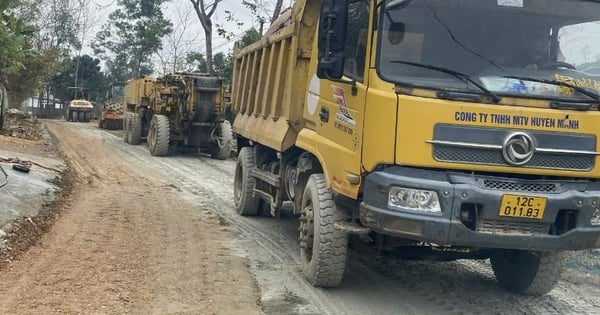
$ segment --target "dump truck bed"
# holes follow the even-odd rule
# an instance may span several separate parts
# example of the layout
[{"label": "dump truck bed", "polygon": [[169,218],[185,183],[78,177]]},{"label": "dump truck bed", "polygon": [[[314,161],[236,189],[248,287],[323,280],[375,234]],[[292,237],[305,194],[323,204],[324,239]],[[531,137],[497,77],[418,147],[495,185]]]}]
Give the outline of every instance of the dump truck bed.
[{"label": "dump truck bed", "polygon": [[307,75],[311,54],[311,49],[318,18],[318,7],[304,9],[306,1],[302,0],[294,6],[289,23],[278,31],[242,49],[236,48],[234,52],[234,60],[232,102],[233,111],[236,115],[233,126],[234,132],[246,138],[279,151],[283,151],[292,146],[295,142],[298,132],[304,125],[302,117],[308,79]]}]

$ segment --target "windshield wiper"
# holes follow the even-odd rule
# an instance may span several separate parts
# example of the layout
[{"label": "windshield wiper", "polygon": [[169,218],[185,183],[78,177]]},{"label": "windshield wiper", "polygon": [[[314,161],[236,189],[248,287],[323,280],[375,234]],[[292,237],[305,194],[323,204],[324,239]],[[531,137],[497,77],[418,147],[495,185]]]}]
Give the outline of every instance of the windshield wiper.
[{"label": "windshield wiper", "polygon": [[459,79],[467,81],[471,83],[482,91],[491,98],[494,103],[499,103],[501,99],[500,97],[483,86],[476,81],[477,80],[472,79],[470,75],[459,72],[454,70],[436,66],[434,65],[417,63],[405,61],[396,60],[392,60],[391,63],[397,63],[420,67],[429,69],[449,74]]},{"label": "windshield wiper", "polygon": [[600,101],[600,95],[599,95],[584,88],[568,83],[561,81],[550,79],[543,79],[526,77],[518,76],[502,76],[505,78],[521,80],[526,81],[536,82],[555,85],[562,86],[570,88],[587,96],[596,101]]}]

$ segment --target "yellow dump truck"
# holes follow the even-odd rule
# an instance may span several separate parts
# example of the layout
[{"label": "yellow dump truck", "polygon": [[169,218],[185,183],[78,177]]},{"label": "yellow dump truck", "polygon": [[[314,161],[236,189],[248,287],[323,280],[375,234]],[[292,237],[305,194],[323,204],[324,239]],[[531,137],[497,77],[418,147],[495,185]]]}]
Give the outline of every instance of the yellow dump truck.
[{"label": "yellow dump truck", "polygon": [[145,136],[152,155],[161,156],[167,155],[175,146],[200,150],[217,159],[227,159],[231,154],[233,143],[233,137],[230,123],[224,117],[222,108],[223,98],[223,84],[220,78],[203,74],[191,73],[170,74],[160,78],[145,77],[130,81],[125,87],[125,114],[123,120],[124,131],[123,136],[124,141],[130,144],[139,144]]},{"label": "yellow dump truck", "polygon": [[330,287],[339,285],[344,271],[349,240],[363,242],[380,251],[416,258],[431,257],[438,259],[489,259],[499,284],[518,293],[540,295],[553,289],[564,267],[565,251],[600,248],[600,122],[600,74],[582,70],[600,64],[600,1],[516,0],[362,0],[297,0],[285,26],[250,46],[235,49],[232,103],[236,115],[233,125],[239,151],[235,174],[234,195],[236,209],[241,215],[278,214],[286,201],[299,218],[301,260],[305,276],[315,286]]}]

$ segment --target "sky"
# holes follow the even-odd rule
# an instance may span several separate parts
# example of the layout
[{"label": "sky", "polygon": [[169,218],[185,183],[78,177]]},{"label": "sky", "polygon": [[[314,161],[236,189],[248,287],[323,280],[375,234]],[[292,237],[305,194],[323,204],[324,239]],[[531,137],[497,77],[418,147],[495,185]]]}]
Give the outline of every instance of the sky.
[{"label": "sky", "polygon": [[[257,17],[253,15],[251,11],[242,4],[242,0],[224,0],[219,3],[216,11],[212,18],[213,24],[213,53],[226,52],[233,48],[233,44],[235,40],[240,38],[243,33],[251,27],[259,27],[258,21]],[[189,24],[186,29],[185,38],[193,42],[195,50],[202,53],[205,53],[205,41],[202,27],[195,13],[192,3],[188,0],[170,0],[163,5],[163,11],[166,17],[170,19],[176,28],[183,26],[179,22],[187,16],[189,20]],[[85,45],[84,53],[91,54],[90,41],[106,22],[109,14],[117,8],[117,0],[91,0],[93,9],[95,22],[89,32],[88,40]],[[222,24],[227,31],[234,34],[234,40],[227,40],[217,35],[215,30],[217,24]],[[275,0],[263,0],[264,8],[259,9],[259,13],[265,14],[270,14],[275,3]],[[226,21],[227,14],[224,11],[230,11],[241,22],[245,24],[240,27],[235,23]],[[283,8],[291,7],[291,0],[284,0]]]}]

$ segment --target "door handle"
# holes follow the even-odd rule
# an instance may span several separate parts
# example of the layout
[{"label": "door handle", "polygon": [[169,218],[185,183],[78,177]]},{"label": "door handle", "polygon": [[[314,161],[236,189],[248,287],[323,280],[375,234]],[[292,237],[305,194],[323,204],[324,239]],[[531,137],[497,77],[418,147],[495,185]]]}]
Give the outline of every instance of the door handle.
[{"label": "door handle", "polygon": [[329,120],[329,109],[324,107],[322,107],[319,114],[320,120],[323,122],[328,122]]}]

